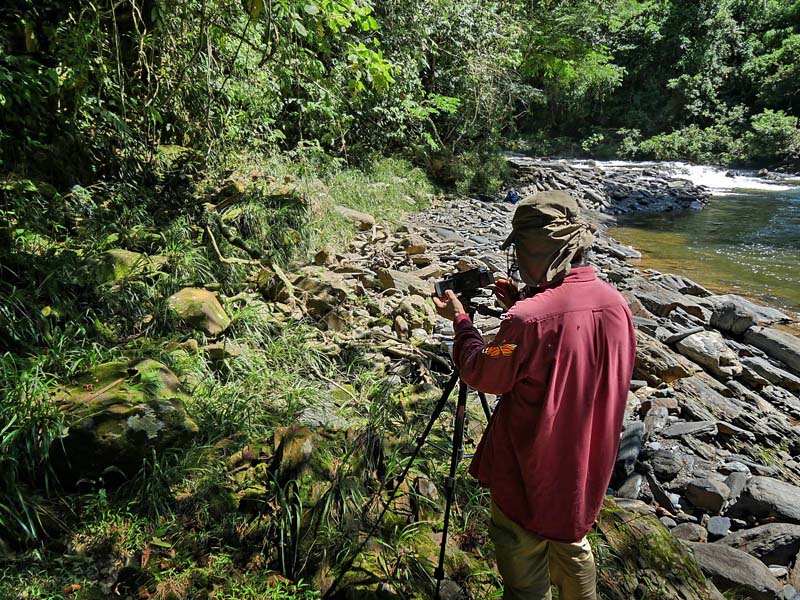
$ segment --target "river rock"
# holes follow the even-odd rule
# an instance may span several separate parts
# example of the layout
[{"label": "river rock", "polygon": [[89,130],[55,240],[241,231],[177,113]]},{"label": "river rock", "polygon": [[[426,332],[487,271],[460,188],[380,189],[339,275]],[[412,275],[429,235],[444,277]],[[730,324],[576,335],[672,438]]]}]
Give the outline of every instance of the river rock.
[{"label": "river rock", "polygon": [[751,407],[737,398],[724,395],[730,393],[726,387],[705,373],[700,373],[674,382],[675,396],[678,400],[681,407],[682,415],[687,415],[698,420],[714,420],[730,422],[741,427],[747,428],[755,422]]},{"label": "river rock", "polygon": [[371,215],[346,207],[338,205],[334,207],[334,212],[354,224],[362,231],[370,230],[375,224],[375,218]]},{"label": "river rock", "polygon": [[688,542],[706,542],[708,531],[702,526],[695,523],[690,523],[682,523],[673,528],[670,533],[676,538]]},{"label": "river rock", "polygon": [[710,434],[715,435],[717,431],[716,421],[695,421],[693,422],[686,422],[676,423],[668,427],[661,432],[661,435],[666,438],[676,438],[688,435]]},{"label": "river rock", "polygon": [[759,305],[737,295],[727,294],[728,295],[711,296],[704,301],[711,309],[710,323],[714,327],[722,331],[736,335],[740,335],[753,325],[767,325],[779,322],[790,322],[789,316],[775,309]]},{"label": "river rock", "polygon": [[736,548],[756,557],[766,565],[775,564],[787,566],[794,560],[800,550],[800,525],[781,523],[770,523],[753,528],[732,533],[721,539],[717,543],[722,544]]},{"label": "river rock", "polygon": [[344,274],[338,273],[319,266],[308,266],[301,269],[292,282],[293,295],[305,306],[308,313],[315,316],[324,316],[340,306],[346,300],[354,297],[354,285],[348,281]]},{"label": "river rock", "polygon": [[745,332],[744,341],[763,351],[769,356],[788,366],[795,374],[800,374],[800,338],[786,332],[764,327],[752,327]]},{"label": "river rock", "polygon": [[680,294],[702,297],[707,297],[712,295],[706,288],[687,278],[682,276],[671,274],[663,274],[653,278],[662,285]]},{"label": "river rock", "polygon": [[215,336],[223,332],[230,325],[231,321],[214,293],[204,289],[196,288],[185,288],[168,298],[167,303],[172,315],[179,320],[188,324],[194,328],[203,330],[210,335]]},{"label": "river rock", "polygon": [[766,382],[774,384],[796,393],[800,391],[800,377],[789,372],[774,365],[769,361],[760,357],[753,356],[741,358],[742,365],[750,369]]},{"label": "river rock", "polygon": [[699,371],[699,367],[684,357],[672,351],[668,347],[652,337],[636,329],[637,347],[635,369],[634,373],[636,378],[646,380],[650,384],[656,386],[663,382],[669,383],[691,375]]},{"label": "river rock", "polygon": [[189,399],[182,391],[177,376],[163,364],[150,359],[136,360],[100,364],[55,393],[55,400],[65,417],[66,425],[61,443],[53,444],[55,462],[68,479],[97,476],[105,469],[112,466],[130,476],[141,467],[142,460],[167,448],[178,448],[190,442],[198,432],[197,424],[187,415],[185,405]]},{"label": "river rock", "polygon": [[791,523],[800,524],[800,487],[767,476],[754,476],[747,483],[739,498],[729,510],[728,515],[742,517],[753,516],[760,519],[772,517]]},{"label": "river rock", "polygon": [[406,294],[413,294],[421,296],[430,296],[433,290],[433,285],[414,274],[391,269],[379,269],[377,275],[378,281],[383,289],[395,288]]},{"label": "river rock", "polygon": [[690,314],[701,319],[705,319],[706,311],[701,305],[687,297],[663,286],[641,279],[635,282],[632,292],[648,311],[662,317],[666,317],[677,308],[681,308]]},{"label": "river rock", "polygon": [[714,516],[710,518],[706,527],[709,537],[712,541],[719,539],[726,535],[730,532],[731,524],[731,518],[720,516]]},{"label": "river rock", "polygon": [[676,347],[680,353],[709,370],[712,374],[725,378],[734,377],[742,372],[742,367],[738,360],[736,355],[727,345],[724,339],[719,333],[712,331],[695,333],[677,342]]},{"label": "river rock", "polygon": [[777,595],[781,593],[783,586],[762,562],[746,553],[731,547],[717,544],[705,544],[693,542],[688,542],[700,567],[722,591],[731,591],[743,594],[755,600],[774,600]]},{"label": "river rock", "polygon": [[695,478],[689,482],[685,491],[686,496],[693,505],[699,508],[707,510],[714,514],[719,513],[730,494],[730,490],[724,482],[713,480],[706,478]]}]

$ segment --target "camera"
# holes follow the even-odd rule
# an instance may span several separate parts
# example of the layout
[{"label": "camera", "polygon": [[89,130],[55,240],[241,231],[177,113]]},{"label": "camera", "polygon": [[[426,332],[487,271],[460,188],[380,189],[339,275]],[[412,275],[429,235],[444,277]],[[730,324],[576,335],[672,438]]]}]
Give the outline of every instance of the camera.
[{"label": "camera", "polygon": [[481,288],[485,288],[494,283],[494,279],[490,271],[485,268],[476,268],[468,271],[457,273],[449,276],[442,280],[435,282],[435,293],[437,297],[444,297],[446,290],[452,290],[458,295],[464,294],[469,295]]}]

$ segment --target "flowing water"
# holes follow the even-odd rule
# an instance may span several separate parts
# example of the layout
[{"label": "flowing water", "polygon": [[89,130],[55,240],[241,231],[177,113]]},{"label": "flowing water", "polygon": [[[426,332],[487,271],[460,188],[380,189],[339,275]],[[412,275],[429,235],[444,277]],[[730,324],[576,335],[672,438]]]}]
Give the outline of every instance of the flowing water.
[{"label": "flowing water", "polygon": [[[643,253],[642,267],[684,275],[718,293],[736,293],[776,307],[800,313],[800,179],[772,181],[754,177],[752,173],[740,172],[734,177],[726,176],[725,170],[675,163],[657,163],[649,166],[667,168],[675,174],[711,188],[714,194],[704,209],[665,213],[640,213],[619,217],[618,226],[609,232],[620,242],[633,246]],[[643,163],[599,163],[604,168],[641,168]]]}]

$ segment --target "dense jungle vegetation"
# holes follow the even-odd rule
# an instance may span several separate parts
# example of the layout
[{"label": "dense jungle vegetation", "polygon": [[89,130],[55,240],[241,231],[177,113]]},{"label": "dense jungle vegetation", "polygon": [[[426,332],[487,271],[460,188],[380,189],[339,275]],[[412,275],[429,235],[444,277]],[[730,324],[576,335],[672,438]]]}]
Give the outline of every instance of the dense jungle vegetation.
[{"label": "dense jungle vegetation", "polygon": [[[309,258],[324,245],[345,246],[353,235],[347,222],[329,211],[339,204],[389,219],[425,206],[435,192],[497,192],[505,175],[500,149],[580,156],[676,159],[762,167],[800,168],[800,0],[288,0],[5,0],[0,7],[0,563],[1,598],[105,597],[111,593],[163,598],[199,597],[240,598],[319,596],[315,586],[301,581],[311,553],[300,530],[305,498],[289,481],[272,481],[268,523],[228,509],[225,482],[232,457],[292,423],[300,407],[327,393],[331,381],[365,404],[364,433],[349,452],[375,447],[375,432],[395,427],[389,392],[364,359],[308,350],[318,344],[317,329],[305,322],[268,317],[245,301],[231,318],[230,338],[263,351],[224,369],[181,345],[189,342],[166,316],[168,297],[187,286],[205,287],[230,298],[257,287],[262,266],[273,272]],[[189,450],[142,457],[131,471],[98,470],[71,482],[58,465],[66,418],[52,398],[59,388],[98,365],[144,357],[160,361],[193,384],[191,413],[200,431]],[[353,470],[340,469],[327,496],[326,512],[313,523],[331,569],[352,549],[339,533],[368,491]],[[114,571],[117,589],[102,588],[112,567],[97,556],[136,557],[127,578]],[[398,552],[395,563],[381,566],[411,587],[424,578]],[[475,488],[459,518],[467,524],[480,492]],[[258,549],[267,538],[278,550]],[[397,537],[415,534],[398,527]]]}]

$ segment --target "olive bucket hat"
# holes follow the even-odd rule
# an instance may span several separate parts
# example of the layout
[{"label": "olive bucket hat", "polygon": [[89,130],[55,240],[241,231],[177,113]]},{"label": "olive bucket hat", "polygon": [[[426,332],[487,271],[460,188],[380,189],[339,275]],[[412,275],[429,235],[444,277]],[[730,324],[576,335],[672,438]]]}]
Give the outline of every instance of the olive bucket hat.
[{"label": "olive bucket hat", "polygon": [[575,199],[565,191],[549,191],[526,196],[517,206],[512,221],[512,231],[501,246],[503,250],[514,244],[521,277],[529,285],[540,286],[554,281],[567,275],[574,259],[590,248],[594,239],[593,228],[580,218],[580,209]]}]

